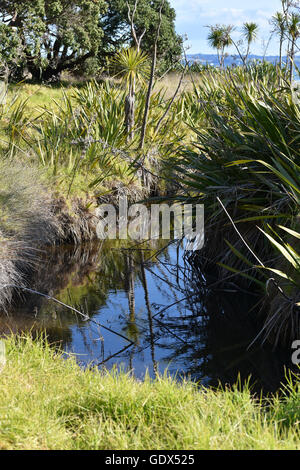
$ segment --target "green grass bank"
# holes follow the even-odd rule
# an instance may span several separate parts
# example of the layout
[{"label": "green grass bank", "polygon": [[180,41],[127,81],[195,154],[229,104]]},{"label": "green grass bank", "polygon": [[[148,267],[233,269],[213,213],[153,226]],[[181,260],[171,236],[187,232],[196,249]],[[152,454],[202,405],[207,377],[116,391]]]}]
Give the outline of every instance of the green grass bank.
[{"label": "green grass bank", "polygon": [[195,384],[187,381],[177,383],[169,377],[160,377],[155,381],[146,378],[145,382],[139,382],[128,374],[113,372],[102,373],[97,370],[81,370],[73,358],[65,359],[41,339],[11,337],[5,341],[6,353],[6,363],[0,374],[0,449],[152,449],[165,450],[228,449],[299,449],[300,388],[299,381],[280,399],[276,397],[266,402],[253,399],[247,387],[242,390],[199,390]]}]

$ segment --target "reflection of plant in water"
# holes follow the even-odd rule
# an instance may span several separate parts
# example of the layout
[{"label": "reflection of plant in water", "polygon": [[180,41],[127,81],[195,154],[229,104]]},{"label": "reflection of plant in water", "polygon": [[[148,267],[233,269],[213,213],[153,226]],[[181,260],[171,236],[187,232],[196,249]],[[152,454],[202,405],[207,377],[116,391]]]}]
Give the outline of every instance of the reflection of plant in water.
[{"label": "reflection of plant in water", "polygon": [[[176,266],[176,262],[167,251],[157,259],[156,254],[162,246],[139,245],[135,250],[128,242],[108,242],[76,248],[60,248],[44,255],[48,262],[44,264],[34,282],[38,291],[47,292],[90,316],[100,315],[99,322],[103,311],[113,326],[136,344],[123,352],[124,340],[111,346],[109,337],[102,338],[103,331],[90,322],[85,322],[70,311],[34,296],[28,297],[25,303],[9,321],[16,331],[27,331],[33,329],[33,333],[46,329],[51,342],[61,341],[63,347],[69,349],[75,345],[73,335],[74,327],[88,359],[100,364],[113,355],[112,363],[124,362],[133,370],[136,361],[145,361],[143,351],[148,351],[155,374],[162,364],[176,363],[176,367],[183,370],[194,378],[216,385],[219,379],[224,383],[234,383],[239,372],[245,380],[252,372],[253,379],[261,382],[266,390],[276,390],[278,382],[283,379],[283,363],[286,358],[285,351],[272,352],[266,344],[264,351],[256,344],[248,350],[248,346],[259,331],[259,322],[253,314],[244,314],[252,309],[258,299],[231,292],[237,288],[231,283],[229,293],[207,288],[208,282],[215,281],[216,272],[205,270],[205,277],[198,266],[191,270],[191,265]],[[120,303],[118,293],[127,293],[125,305]],[[0,324],[0,331],[5,332],[3,318]],[[116,293],[117,304],[110,302]],[[120,315],[120,309],[125,307],[125,315]],[[142,303],[142,314],[136,310]],[[164,304],[158,306],[158,297]],[[174,307],[167,308],[173,301]],[[162,315],[157,314],[164,308]]]},{"label": "reflection of plant in water", "polygon": [[145,301],[147,310],[149,326],[150,344],[153,367],[155,374],[156,374],[158,370],[157,367],[157,363],[155,359],[155,354],[154,331],[152,314],[152,310],[150,304],[150,299],[145,268],[145,263],[144,254],[145,253],[141,252],[142,262],[141,261],[142,283],[145,294]]},{"label": "reflection of plant in water", "polygon": [[[132,249],[132,244],[126,241],[106,241],[101,244],[97,243],[89,244],[76,247],[63,247],[47,250],[37,272],[32,279],[28,280],[33,289],[56,298],[66,304],[71,305],[92,317],[106,304],[111,292],[124,291],[128,292],[129,306],[129,316],[127,324],[128,335],[134,342],[138,342],[140,333],[135,319],[135,301],[134,294],[136,278],[141,276],[139,267],[141,260],[140,252]],[[35,330],[51,330],[50,339],[54,341],[62,340],[63,346],[71,344],[72,340],[71,328],[75,325],[87,327],[81,317],[77,317],[75,313],[35,295],[22,295],[19,305],[9,318],[6,317],[0,320],[0,333],[7,333],[11,327],[13,332]],[[148,256],[152,258],[157,251],[162,248],[162,240],[146,245]],[[89,339],[82,337],[83,344],[87,344]],[[127,251],[130,246],[132,251]]]},{"label": "reflection of plant in water", "polygon": [[[232,283],[221,289],[221,282],[214,283],[217,278],[216,272],[196,272],[196,266],[193,275],[186,287],[187,305],[192,314],[182,318],[173,318],[165,314],[164,321],[183,341],[181,342],[174,340],[171,345],[166,343],[165,348],[169,353],[165,360],[173,361],[181,357],[182,367],[186,374],[190,374],[193,378],[211,386],[217,386],[219,382],[223,384],[235,384],[239,376],[245,382],[251,375],[251,382],[258,393],[262,387],[265,392],[275,392],[285,377],[284,365],[290,364],[290,349],[278,349],[274,351],[271,344],[265,344],[263,348],[259,342],[250,345],[261,329],[261,319],[254,313],[257,308],[257,295],[246,295],[238,290]],[[214,288],[208,287],[215,284]]]},{"label": "reflection of plant in water", "polygon": [[135,280],[136,274],[134,262],[132,253],[133,252],[129,251],[124,254],[125,262],[125,288],[128,296],[129,314],[124,330],[125,330],[127,335],[134,343],[138,344],[139,340],[139,336],[140,332],[136,322],[135,299]]}]

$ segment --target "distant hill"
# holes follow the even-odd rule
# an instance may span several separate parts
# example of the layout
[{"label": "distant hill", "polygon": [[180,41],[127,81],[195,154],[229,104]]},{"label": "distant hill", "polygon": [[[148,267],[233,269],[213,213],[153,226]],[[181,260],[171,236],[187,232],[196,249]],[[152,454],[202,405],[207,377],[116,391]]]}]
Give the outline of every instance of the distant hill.
[{"label": "distant hill", "polygon": [[[200,63],[204,65],[209,64],[213,66],[219,66],[218,57],[216,54],[191,54],[187,55],[187,59],[191,62],[196,62]],[[238,65],[242,65],[242,60],[237,56],[231,56],[231,55],[225,58],[225,66]],[[267,61],[274,64],[279,62],[279,56],[266,56],[265,59]],[[263,60],[263,56],[255,55],[250,55],[248,60]],[[296,65],[300,68],[300,56],[296,56],[295,61]],[[282,60],[286,60],[285,56]]]}]

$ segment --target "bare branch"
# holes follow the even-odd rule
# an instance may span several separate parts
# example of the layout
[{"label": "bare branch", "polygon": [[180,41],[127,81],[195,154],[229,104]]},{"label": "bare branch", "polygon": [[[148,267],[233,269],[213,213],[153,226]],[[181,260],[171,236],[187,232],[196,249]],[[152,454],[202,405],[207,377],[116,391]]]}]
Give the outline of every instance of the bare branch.
[{"label": "bare branch", "polygon": [[140,51],[142,39],[146,33],[146,27],[144,30],[139,38],[138,38],[134,21],[137,10],[139,0],[135,0],[135,4],[132,12],[131,7],[128,0],[127,2],[126,2],[128,10],[128,18],[130,23],[132,35],[137,47],[138,51]]},{"label": "bare branch", "polygon": [[166,0],[162,0],[159,13],[159,21],[155,40],[153,54],[152,62],[151,71],[148,89],[147,93],[143,123],[142,127],[140,145],[140,149],[143,149],[145,141],[146,130],[149,112],[151,95],[152,92],[155,75],[157,59],[157,51],[158,41],[160,36],[160,32],[162,21],[162,11],[165,1]]},{"label": "bare branch", "polygon": [[183,71],[177,88],[171,100],[170,101],[168,106],[165,112],[161,118],[160,119],[156,127],[155,132],[156,133],[157,133],[162,123],[168,114],[170,109],[176,98],[177,94],[178,94],[180,89],[188,67],[188,65],[186,65]]}]

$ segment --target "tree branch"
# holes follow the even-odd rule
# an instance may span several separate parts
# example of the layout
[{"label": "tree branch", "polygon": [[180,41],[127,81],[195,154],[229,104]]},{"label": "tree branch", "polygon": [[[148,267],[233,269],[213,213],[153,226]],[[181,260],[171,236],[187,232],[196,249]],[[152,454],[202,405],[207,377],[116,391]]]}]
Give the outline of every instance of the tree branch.
[{"label": "tree branch", "polygon": [[150,78],[149,83],[146,100],[144,117],[143,122],[141,134],[140,147],[138,148],[143,149],[144,145],[148,118],[149,112],[151,95],[153,87],[154,80],[157,60],[157,49],[160,32],[162,21],[162,11],[165,1],[166,0],[161,0],[161,4],[159,14],[159,21],[155,40],[153,54]]}]

